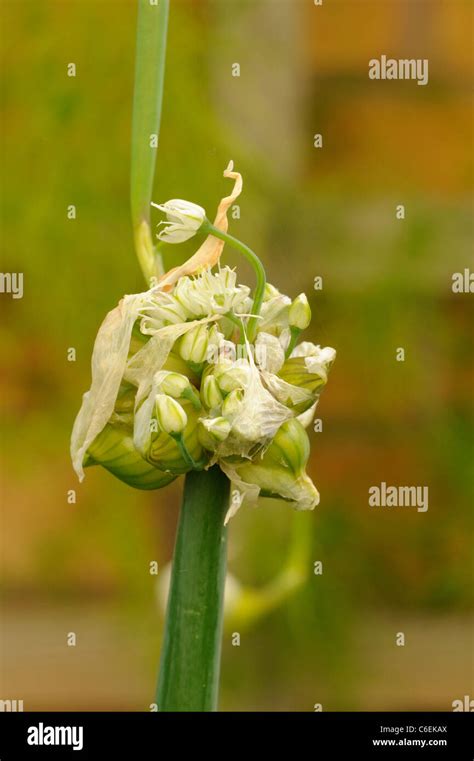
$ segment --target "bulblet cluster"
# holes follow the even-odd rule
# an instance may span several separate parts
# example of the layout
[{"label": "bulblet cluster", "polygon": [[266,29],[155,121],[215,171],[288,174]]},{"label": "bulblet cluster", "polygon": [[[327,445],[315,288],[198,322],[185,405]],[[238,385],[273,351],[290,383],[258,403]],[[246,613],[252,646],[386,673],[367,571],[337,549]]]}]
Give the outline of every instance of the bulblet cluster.
[{"label": "bulblet cluster", "polygon": [[202,229],[209,236],[195,255],[182,266],[171,271],[146,292],[127,296],[108,314],[97,334],[92,360],[92,383],[74,424],[71,442],[72,462],[81,480],[86,466],[99,464],[130,486],[143,489],[161,488],[178,476],[193,470],[204,470],[217,463],[233,484],[227,520],[245,500],[254,501],[260,496],[281,497],[297,509],[311,509],[319,502],[319,494],[306,472],[310,449],[307,431],[336,353],[332,348],[299,341],[300,333],[310,325],[311,309],[304,293],[292,300],[266,281],[260,261],[246,246],[238,245],[256,260],[257,287],[252,295],[250,287],[238,283],[235,269],[220,266],[219,259],[227,227],[225,211],[241,190],[241,177],[229,166],[225,174],[235,179],[234,192],[221,201],[214,227],[208,223],[201,207],[177,200],[158,207],[168,213],[168,224],[159,235],[180,241]]},{"label": "bulblet cluster", "polygon": [[[208,268],[199,275],[181,277],[170,291],[155,289],[125,299],[109,315],[98,333],[92,366],[101,369],[105,385],[96,374],[75,424],[73,456],[79,474],[85,465],[100,464],[130,486],[143,489],[160,488],[181,474],[218,464],[234,483],[232,513],[246,497],[254,500],[258,495],[284,498],[300,509],[310,509],[318,503],[318,492],[305,472],[310,449],[307,431],[336,352],[304,341],[289,351],[294,330],[310,323],[310,308],[303,294],[293,301],[270,285],[266,287],[255,340],[251,345],[246,337],[246,322],[253,306],[248,287],[237,284],[235,271],[225,267],[213,272]],[[98,431],[97,415],[106,405],[111,411]],[[82,456],[79,452],[80,434],[87,443]],[[114,388],[106,386],[112,373],[115,379]]]}]

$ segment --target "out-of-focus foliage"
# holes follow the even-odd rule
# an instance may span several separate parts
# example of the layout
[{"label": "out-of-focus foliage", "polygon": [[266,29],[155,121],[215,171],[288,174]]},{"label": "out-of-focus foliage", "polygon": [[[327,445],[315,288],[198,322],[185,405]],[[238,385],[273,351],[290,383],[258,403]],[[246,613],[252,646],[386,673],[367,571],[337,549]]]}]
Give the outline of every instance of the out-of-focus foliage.
[{"label": "out-of-focus foliage", "polygon": [[[222,171],[231,157],[245,178],[239,218],[231,221],[231,231],[251,244],[264,261],[270,280],[292,296],[307,291],[314,317],[307,339],[337,348],[338,359],[319,409],[324,432],[312,434],[311,472],[322,495],[315,514],[301,516],[268,499],[256,510],[241,511],[231,526],[230,569],[241,582],[254,587],[268,583],[286,562],[294,521],[304,521],[312,540],[308,581],[287,601],[243,634],[240,649],[224,642],[222,707],[311,710],[316,701],[328,708],[450,708],[452,699],[470,693],[469,670],[451,642],[463,643],[465,614],[473,608],[470,527],[472,429],[472,295],[451,293],[451,275],[468,267],[472,236],[468,197],[472,173],[467,80],[473,57],[468,33],[473,13],[468,3],[339,2],[322,7],[292,0],[176,1],[172,3],[164,108],[154,200],[184,197],[212,211],[225,188]],[[135,31],[134,2],[2,2],[2,98],[4,106],[2,145],[2,272],[24,272],[24,298],[17,301],[2,293],[3,536],[2,588],[10,607],[21,613],[9,630],[17,666],[4,667],[8,692],[28,699],[28,708],[147,708],[153,690],[161,624],[151,560],[163,566],[170,559],[180,496],[179,483],[153,494],[136,493],[97,468],[79,488],[68,459],[68,438],[81,395],[89,384],[89,359],[98,324],[123,294],[144,289],[133,251],[129,207],[129,152]],[[73,654],[86,672],[96,650],[111,673],[128,668],[139,677],[121,680],[109,695],[88,684],[61,690],[57,685],[74,684],[62,644],[51,645],[53,683],[39,694],[26,675],[40,625],[37,602],[51,611],[44,641],[63,643],[63,631],[79,629],[87,645]],[[430,57],[430,83],[369,81],[366,62],[382,51],[397,57]],[[368,509],[368,487],[381,483],[429,486],[429,511]],[[166,266],[174,266],[193,251],[192,241],[166,252]],[[433,687],[423,652],[437,662],[439,679]],[[408,633],[405,650],[394,647],[396,631]],[[323,133],[324,149],[313,148],[314,133]],[[406,219],[397,221],[394,207],[405,204]],[[91,679],[107,685],[107,667]],[[397,347],[405,347],[406,362],[395,362]],[[312,290],[315,275],[323,277],[323,291]],[[94,620],[108,636],[94,640]],[[67,63],[76,62],[77,77],[67,77]],[[313,562],[323,562],[323,575],[313,575]],[[77,206],[76,220],[66,217],[69,204]],[[67,503],[70,489],[77,490],[77,504]],[[127,653],[116,646],[128,632]],[[69,347],[76,350],[76,362],[66,361]],[[226,251],[224,262],[236,264],[235,254]],[[231,76],[234,62],[240,62],[240,77]],[[245,282],[253,276],[238,262]]]}]

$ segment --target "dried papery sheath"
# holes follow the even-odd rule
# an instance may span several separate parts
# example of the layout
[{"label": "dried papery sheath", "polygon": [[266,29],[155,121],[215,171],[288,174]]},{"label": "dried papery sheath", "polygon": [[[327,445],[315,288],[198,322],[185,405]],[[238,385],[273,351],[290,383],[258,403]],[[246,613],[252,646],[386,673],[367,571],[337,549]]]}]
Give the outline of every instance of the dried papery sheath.
[{"label": "dried papery sheath", "polygon": [[[162,290],[169,290],[183,275],[193,275],[209,267],[214,267],[219,261],[224,246],[223,242],[212,235],[208,236],[195,254],[186,262],[178,267],[173,268],[160,279],[159,283]],[[224,172],[224,177],[234,179],[234,186],[232,192],[221,200],[213,223],[216,228],[226,232],[228,228],[227,212],[242,191],[242,176],[233,169],[232,160]]]},{"label": "dried papery sheath", "polygon": [[81,409],[75,421],[71,438],[71,453],[73,465],[81,480],[84,476],[83,461],[89,446],[104,428],[112,414],[129,353],[131,334],[143,300],[143,294],[125,296],[116,308],[109,312],[99,330],[94,347],[92,358],[92,384],[90,390],[84,395]]},{"label": "dried papery sheath", "polygon": [[255,343],[255,361],[261,371],[266,371],[272,374],[277,374],[285,362],[285,353],[282,344],[277,337],[263,331],[259,331]]}]

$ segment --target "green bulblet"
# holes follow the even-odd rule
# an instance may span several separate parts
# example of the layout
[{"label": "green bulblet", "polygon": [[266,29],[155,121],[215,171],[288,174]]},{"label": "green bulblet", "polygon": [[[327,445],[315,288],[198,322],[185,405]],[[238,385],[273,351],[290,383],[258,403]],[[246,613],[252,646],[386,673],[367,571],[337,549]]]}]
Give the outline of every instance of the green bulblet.
[{"label": "green bulblet", "polygon": [[313,483],[305,471],[310,451],[310,445],[308,436],[304,428],[296,418],[292,418],[281,426],[262,458],[257,456],[254,461],[232,466],[242,481],[259,487],[261,496],[281,498],[293,503],[296,509],[312,509],[319,503],[319,495]]},{"label": "green bulblet", "polygon": [[185,333],[179,340],[178,345],[178,350],[181,358],[187,362],[191,362],[194,366],[202,363],[206,360],[209,341],[209,333],[206,325],[199,325]]},{"label": "green bulblet", "polygon": [[[198,425],[199,413],[190,402],[184,401],[182,405],[187,417],[187,423],[182,433],[182,444],[172,435],[160,430],[157,423],[156,430],[152,429],[149,442],[144,455],[147,462],[163,471],[172,473],[177,475],[185,473],[193,469],[189,458],[196,463],[201,463],[205,457],[205,453],[198,436]],[[189,456],[183,455],[183,445]]]},{"label": "green bulblet", "polygon": [[200,394],[202,403],[207,410],[216,410],[220,408],[224,398],[217,383],[216,379],[213,375],[209,374],[204,377],[201,384]]},{"label": "green bulblet", "polygon": [[273,440],[267,449],[261,462],[269,466],[283,466],[296,475],[300,474],[306,467],[310,453],[310,443],[308,435],[305,429],[296,418],[292,418],[283,424],[277,432]]},{"label": "green bulblet", "polygon": [[185,411],[182,405],[172,397],[165,394],[156,394],[154,414],[160,430],[165,433],[170,434],[179,434],[183,433],[188,423],[188,419]]},{"label": "green bulblet", "polygon": [[316,394],[326,383],[326,378],[317,373],[310,373],[306,366],[304,357],[295,357],[287,359],[277,375],[288,383],[310,391],[312,394]]},{"label": "green bulblet", "polygon": [[152,466],[143,459],[134,447],[132,437],[125,427],[115,426],[108,424],[96,438],[88,450],[88,458],[84,466],[100,465],[122,481],[132,487],[144,490],[157,489],[167,485],[176,478],[173,474],[165,473]]},{"label": "green bulblet", "polygon": [[305,330],[309,325],[311,321],[311,310],[306,296],[303,292],[293,301],[289,308],[288,318],[289,326],[297,329],[300,331]]},{"label": "green bulblet", "polygon": [[171,351],[161,369],[182,374],[188,377],[189,380],[193,386],[198,387],[199,385],[199,379],[197,374],[190,368],[189,364],[182,359],[175,351]]}]

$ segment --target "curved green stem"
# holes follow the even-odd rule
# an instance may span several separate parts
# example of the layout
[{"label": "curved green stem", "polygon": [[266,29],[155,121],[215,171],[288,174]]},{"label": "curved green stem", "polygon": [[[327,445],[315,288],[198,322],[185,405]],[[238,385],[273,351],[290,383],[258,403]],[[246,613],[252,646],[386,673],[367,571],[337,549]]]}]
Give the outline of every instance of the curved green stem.
[{"label": "curved green stem", "polygon": [[239,343],[243,345],[245,342],[245,332],[243,323],[242,319],[238,318],[233,312],[228,312],[223,315],[232,322],[239,330]]},{"label": "curved green stem", "polygon": [[230,482],[217,465],[207,471],[189,473],[186,477],[183,502],[180,515],[175,546],[157,693],[158,711],[213,711],[217,708],[223,613],[223,601],[226,570],[226,552],[227,530],[223,524],[228,505]]},{"label": "curved green stem", "polygon": [[226,630],[231,631],[236,629],[241,631],[249,628],[259,620],[282,604],[306,582],[311,570],[311,550],[313,542],[308,518],[301,513],[293,515],[292,524],[292,536],[290,542],[289,553],[282,569],[271,581],[259,588],[242,585],[239,594],[225,623]]},{"label": "curved green stem", "polygon": [[299,337],[302,331],[298,328],[291,326],[290,329],[290,341],[287,349],[285,353],[285,359],[289,358],[292,352],[295,347]]},{"label": "curved green stem", "polygon": [[263,300],[266,282],[266,274],[262,263],[256,254],[245,244],[233,236],[218,229],[208,221],[205,221],[199,230],[200,233],[210,234],[224,241],[233,247],[245,256],[255,271],[257,282],[253,297],[252,315],[249,320],[247,328],[247,336],[250,343],[254,340],[261,307]]}]

